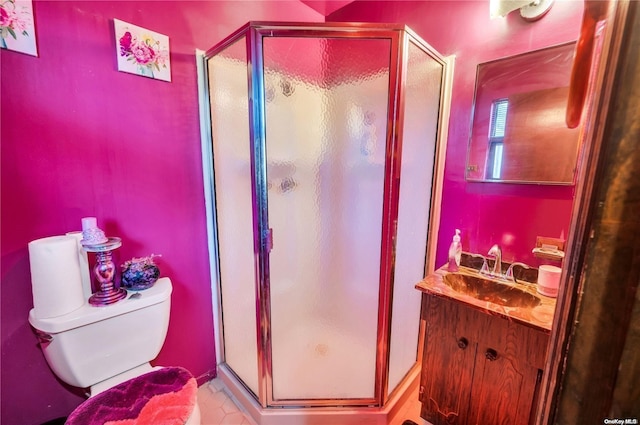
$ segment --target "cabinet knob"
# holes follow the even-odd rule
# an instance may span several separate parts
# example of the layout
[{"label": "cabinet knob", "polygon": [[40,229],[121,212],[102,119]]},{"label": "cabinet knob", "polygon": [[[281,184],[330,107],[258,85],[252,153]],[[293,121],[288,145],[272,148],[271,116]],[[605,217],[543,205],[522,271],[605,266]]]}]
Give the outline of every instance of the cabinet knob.
[{"label": "cabinet knob", "polygon": [[490,361],[494,361],[497,359],[498,355],[496,351],[496,350],[490,348],[488,349],[487,349],[485,353],[485,357]]},{"label": "cabinet knob", "polygon": [[464,337],[462,337],[458,339],[457,343],[459,348],[463,349],[467,348],[468,344],[468,340]]}]

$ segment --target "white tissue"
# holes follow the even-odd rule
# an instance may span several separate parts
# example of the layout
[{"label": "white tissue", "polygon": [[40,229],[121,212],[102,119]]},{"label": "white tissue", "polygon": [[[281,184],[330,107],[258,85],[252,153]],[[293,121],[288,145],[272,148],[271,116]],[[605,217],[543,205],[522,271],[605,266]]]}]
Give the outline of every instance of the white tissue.
[{"label": "white tissue", "polygon": [[81,244],[81,240],[83,239],[83,235],[82,231],[74,231],[66,234],[66,235],[75,237],[77,241],[78,257],[84,298],[88,299],[92,294],[91,278],[87,252],[83,248]]},{"label": "white tissue", "polygon": [[34,307],[33,315],[37,318],[48,318],[60,316],[71,312],[81,307],[85,303],[79,259],[77,240],[75,236],[56,236],[34,240],[28,244]]}]

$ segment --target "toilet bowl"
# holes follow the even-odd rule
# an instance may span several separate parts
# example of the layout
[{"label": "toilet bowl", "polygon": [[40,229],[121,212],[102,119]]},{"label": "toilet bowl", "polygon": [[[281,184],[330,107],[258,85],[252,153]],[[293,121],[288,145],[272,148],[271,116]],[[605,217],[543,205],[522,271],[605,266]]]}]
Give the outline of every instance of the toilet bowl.
[{"label": "toilet bowl", "polygon": [[[67,314],[50,318],[39,318],[35,316],[33,308],[29,314],[29,321],[38,336],[43,353],[50,367],[57,377],[71,386],[89,389],[89,397],[95,396],[117,385],[154,370],[149,363],[159,354],[166,337],[169,322],[172,286],[170,278],[159,278],[151,288],[138,292],[129,291],[126,298],[111,305],[96,307],[87,302],[81,307]],[[191,419],[198,420],[190,423],[199,423],[199,410],[196,401]]]}]

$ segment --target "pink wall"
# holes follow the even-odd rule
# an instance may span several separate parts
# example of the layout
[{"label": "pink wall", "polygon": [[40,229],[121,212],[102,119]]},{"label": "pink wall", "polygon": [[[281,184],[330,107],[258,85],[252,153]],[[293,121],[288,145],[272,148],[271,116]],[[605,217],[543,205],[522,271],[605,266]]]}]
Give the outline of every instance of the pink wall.
[{"label": "pink wall", "polygon": [[[162,274],[172,278],[174,289],[169,333],[156,364],[184,366],[203,379],[215,370],[214,336],[202,176],[195,55],[195,48],[208,49],[250,20],[280,20],[321,21],[324,17],[300,2],[264,1],[246,2],[224,1],[98,1],[72,2],[35,0],[34,5],[39,58],[3,50],[0,54],[2,103],[1,210],[1,341],[2,347],[1,424],[38,424],[70,413],[84,398],[56,380],[46,363],[26,320],[32,304],[27,243],[32,240],[80,229],[80,219],[85,216],[95,216],[108,235],[122,237],[121,260],[152,253],[163,254],[159,262]],[[120,19],[170,36],[172,83],[117,72],[112,18]]]},{"label": "pink wall", "polygon": [[474,92],[476,65],[480,63],[577,39],[582,13],[582,1],[558,0],[546,16],[534,23],[527,23],[515,12],[504,18],[489,20],[489,1],[357,1],[328,16],[329,21],[394,22],[406,24],[444,56],[456,55],[442,205],[442,212],[436,262],[438,266],[446,262],[447,250],[456,228],[462,229],[463,250],[486,254],[493,243],[501,243],[505,261],[519,260],[535,266],[540,263],[531,253],[537,236],[567,237],[574,192],[574,187],[563,187],[490,183],[466,183],[464,176],[465,164]]}]

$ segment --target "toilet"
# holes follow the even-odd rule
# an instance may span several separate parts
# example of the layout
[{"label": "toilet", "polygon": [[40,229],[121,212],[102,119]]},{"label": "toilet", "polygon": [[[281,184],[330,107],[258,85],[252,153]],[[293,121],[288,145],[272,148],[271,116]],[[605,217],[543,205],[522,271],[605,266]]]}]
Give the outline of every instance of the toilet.
[{"label": "toilet", "polygon": [[[158,355],[166,337],[169,322],[172,286],[170,278],[159,278],[151,288],[138,292],[129,291],[126,298],[110,305],[97,307],[85,302],[83,306],[69,313],[60,316],[48,318],[37,318],[33,308],[29,314],[29,321],[38,336],[45,357],[50,367],[58,378],[71,386],[89,389],[89,398],[94,397],[116,386],[162,368],[150,366],[150,362]],[[193,425],[200,425],[200,412],[196,401],[186,424]]]}]

